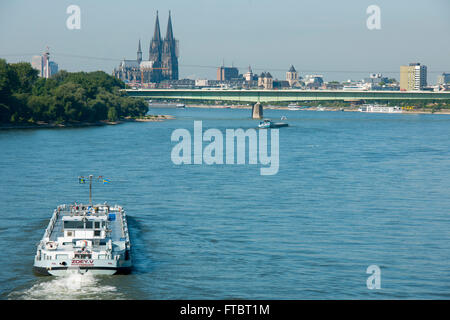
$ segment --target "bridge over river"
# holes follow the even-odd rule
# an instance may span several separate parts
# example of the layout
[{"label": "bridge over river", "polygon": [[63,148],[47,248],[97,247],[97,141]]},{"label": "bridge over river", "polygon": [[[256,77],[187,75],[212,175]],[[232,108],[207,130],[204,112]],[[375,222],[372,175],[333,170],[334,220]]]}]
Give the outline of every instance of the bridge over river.
[{"label": "bridge over river", "polygon": [[433,100],[438,101],[445,100],[450,101],[450,92],[408,91],[410,92],[398,91],[354,91],[332,90],[235,90],[213,89],[204,90],[200,89],[125,89],[128,95],[134,97],[141,97],[147,99],[182,100],[195,102],[203,100],[220,101],[225,101],[245,103],[254,103],[259,102],[263,103],[284,102],[319,101],[358,101],[363,100],[368,102],[372,101],[419,100]]}]

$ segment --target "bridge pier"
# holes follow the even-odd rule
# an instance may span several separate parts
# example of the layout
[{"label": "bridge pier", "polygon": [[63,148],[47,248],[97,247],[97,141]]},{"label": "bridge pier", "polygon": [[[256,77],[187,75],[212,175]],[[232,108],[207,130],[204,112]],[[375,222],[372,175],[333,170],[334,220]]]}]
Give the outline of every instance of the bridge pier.
[{"label": "bridge pier", "polygon": [[259,102],[257,102],[252,108],[252,118],[255,119],[262,119],[263,117],[263,105]]}]

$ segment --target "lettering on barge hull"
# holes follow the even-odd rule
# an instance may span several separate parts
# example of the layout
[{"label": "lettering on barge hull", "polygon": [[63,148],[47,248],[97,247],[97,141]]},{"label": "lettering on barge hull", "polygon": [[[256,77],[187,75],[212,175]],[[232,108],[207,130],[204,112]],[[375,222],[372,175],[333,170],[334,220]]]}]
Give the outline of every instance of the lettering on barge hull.
[{"label": "lettering on barge hull", "polygon": [[94,260],[72,260],[71,264],[73,265],[82,266],[93,266]]}]

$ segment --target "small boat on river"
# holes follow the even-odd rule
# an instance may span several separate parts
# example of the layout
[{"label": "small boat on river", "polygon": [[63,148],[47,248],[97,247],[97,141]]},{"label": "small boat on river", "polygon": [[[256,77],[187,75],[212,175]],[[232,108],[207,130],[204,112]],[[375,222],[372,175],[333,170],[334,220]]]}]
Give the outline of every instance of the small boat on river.
[{"label": "small boat on river", "polygon": [[258,126],[260,129],[275,128],[285,127],[289,126],[288,123],[278,122],[274,122],[269,119],[264,119],[264,120],[260,122]]}]

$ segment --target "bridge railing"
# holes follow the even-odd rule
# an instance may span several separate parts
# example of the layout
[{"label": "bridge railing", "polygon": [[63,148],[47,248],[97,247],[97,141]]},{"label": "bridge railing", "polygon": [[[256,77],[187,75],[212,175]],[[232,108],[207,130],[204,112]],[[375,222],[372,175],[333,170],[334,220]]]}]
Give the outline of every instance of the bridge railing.
[{"label": "bridge railing", "polygon": [[218,90],[180,89],[125,89],[126,94],[133,97],[141,97],[149,99],[186,100],[198,101],[203,100],[232,101],[244,103],[266,102],[310,101],[340,101],[363,100],[446,100],[450,101],[450,92],[425,92],[381,91],[349,91],[327,90]]}]

